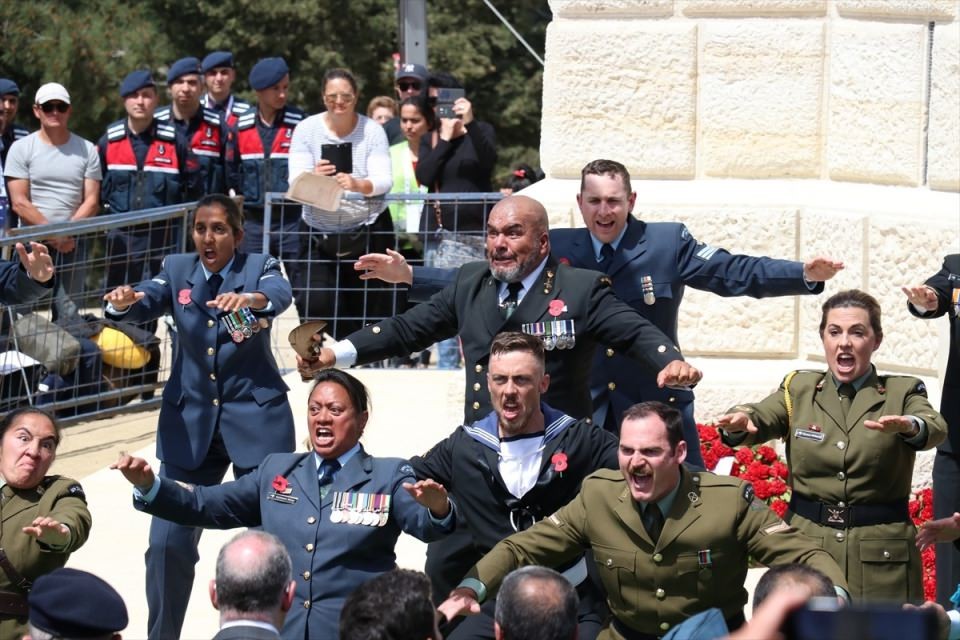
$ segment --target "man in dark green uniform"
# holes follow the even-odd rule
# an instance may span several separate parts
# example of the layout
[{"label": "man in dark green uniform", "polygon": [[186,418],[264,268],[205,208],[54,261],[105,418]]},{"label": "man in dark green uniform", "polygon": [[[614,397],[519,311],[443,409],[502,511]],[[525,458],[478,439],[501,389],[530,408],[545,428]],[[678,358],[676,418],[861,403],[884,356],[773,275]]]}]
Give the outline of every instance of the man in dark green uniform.
[{"label": "man in dark green uniform", "polygon": [[812,566],[831,578],[840,595],[845,596],[846,581],[833,559],[810,539],[783,522],[766,504],[754,497],[752,486],[740,479],[693,471],[681,465],[686,456],[680,412],[659,402],[647,402],[632,406],[623,416],[619,449],[620,472],[601,470],[586,478],[576,499],[540,523],[499,543],[470,572],[439,610],[448,617],[473,612],[500,584],[505,575],[517,567],[530,564],[555,566],[591,547],[613,617],[600,639],[655,638],[690,616],[711,607],[718,607],[732,630],[742,625],[747,593],[744,587],[749,557],[768,565],[798,562]]}]

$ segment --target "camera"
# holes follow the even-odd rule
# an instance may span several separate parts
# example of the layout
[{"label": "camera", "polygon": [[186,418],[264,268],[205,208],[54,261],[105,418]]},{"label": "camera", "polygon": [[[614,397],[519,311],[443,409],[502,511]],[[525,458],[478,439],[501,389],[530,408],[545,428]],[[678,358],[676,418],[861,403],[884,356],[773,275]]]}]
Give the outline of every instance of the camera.
[{"label": "camera", "polygon": [[881,640],[936,640],[938,636],[938,622],[935,613],[928,609],[905,609],[899,604],[861,603],[842,607],[835,598],[812,598],[806,605],[790,614],[781,630],[787,640],[845,640],[858,639]]},{"label": "camera", "polygon": [[440,118],[459,118],[460,116],[453,112],[453,104],[460,98],[465,98],[465,92],[463,89],[451,88],[437,88],[437,116]]}]

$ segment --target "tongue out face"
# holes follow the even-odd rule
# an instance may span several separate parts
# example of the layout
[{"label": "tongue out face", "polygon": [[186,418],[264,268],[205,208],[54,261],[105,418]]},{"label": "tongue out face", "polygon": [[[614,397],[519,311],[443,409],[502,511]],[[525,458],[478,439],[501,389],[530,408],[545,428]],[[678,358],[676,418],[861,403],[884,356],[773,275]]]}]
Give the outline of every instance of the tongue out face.
[{"label": "tongue out face", "polygon": [[822,338],[826,360],[829,368],[838,382],[842,383],[853,382],[870,371],[872,354],[880,345],[881,339],[873,330],[867,310],[857,307],[839,307],[831,309],[827,312]]},{"label": "tongue out face", "polygon": [[358,441],[363,432],[368,416],[368,412],[357,412],[346,389],[338,383],[328,381],[319,383],[311,394],[308,405],[308,422],[311,440],[314,450],[324,459],[336,458],[350,450]]}]

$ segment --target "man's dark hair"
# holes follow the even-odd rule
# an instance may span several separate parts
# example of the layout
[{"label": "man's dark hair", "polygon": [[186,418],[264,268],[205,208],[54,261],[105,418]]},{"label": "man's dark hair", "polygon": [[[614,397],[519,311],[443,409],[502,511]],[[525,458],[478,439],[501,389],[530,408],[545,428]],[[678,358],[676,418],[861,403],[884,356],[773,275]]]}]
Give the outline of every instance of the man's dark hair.
[{"label": "man's dark hair", "polygon": [[683,440],[682,416],[679,411],[661,402],[655,401],[648,401],[636,404],[628,408],[623,414],[621,423],[630,420],[639,420],[655,414],[665,423],[669,445],[675,450],[677,445]]},{"label": "man's dark hair", "polygon": [[836,595],[833,583],[828,577],[818,570],[810,566],[796,563],[790,563],[771,567],[762,575],[755,589],[753,599],[753,610],[755,611],[766,598],[781,587],[794,584],[801,584],[809,586],[812,592],[811,597],[832,597]]},{"label": "man's dark hair", "polygon": [[513,352],[526,352],[532,354],[543,366],[545,362],[545,348],[543,342],[539,337],[520,332],[507,331],[497,334],[492,341],[490,351],[490,356],[500,355]]},{"label": "man's dark hair", "polygon": [[428,80],[428,86],[436,88],[447,88],[464,89],[463,85],[451,74],[447,72],[436,72],[431,74]]},{"label": "man's dark hair", "polygon": [[575,637],[577,630],[579,601],[575,588],[559,573],[549,568],[538,566],[526,566],[511,572],[504,580],[497,596],[495,611],[495,620],[499,627],[504,640],[570,640]]},{"label": "man's dark hair", "polygon": [[[268,614],[280,608],[283,596],[291,581],[292,567],[288,552],[278,538],[266,532],[250,530],[239,534],[221,548],[216,563],[216,590],[218,607],[222,614]],[[263,554],[253,566],[248,561],[241,566],[231,566],[230,549],[247,538],[257,538],[263,545]]]},{"label": "man's dark hair", "polygon": [[341,612],[339,626],[339,639],[344,640],[408,640],[434,637],[436,614],[432,601],[430,582],[426,575],[421,572],[403,569],[394,569],[372,579],[363,584],[347,597]]},{"label": "man's dark hair", "polygon": [[194,209],[189,216],[189,224],[192,229],[195,222],[196,211],[205,207],[218,207],[222,209],[229,225],[233,231],[235,235],[244,229],[244,215],[241,208],[234,199],[226,194],[207,194],[201,198]]},{"label": "man's dark hair", "polygon": [[624,165],[616,161],[604,159],[598,159],[590,162],[584,166],[581,172],[581,180],[580,191],[583,192],[585,184],[585,177],[588,175],[600,175],[619,176],[622,180],[623,184],[627,191],[628,197],[632,190],[629,173]]}]

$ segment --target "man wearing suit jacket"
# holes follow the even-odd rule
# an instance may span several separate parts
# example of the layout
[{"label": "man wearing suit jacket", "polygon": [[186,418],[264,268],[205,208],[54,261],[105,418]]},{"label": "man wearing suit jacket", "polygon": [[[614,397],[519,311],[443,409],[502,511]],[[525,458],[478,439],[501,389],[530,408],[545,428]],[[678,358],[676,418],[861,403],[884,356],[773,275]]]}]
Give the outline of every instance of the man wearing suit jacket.
[{"label": "man wearing suit jacket", "polygon": [[213,607],[220,612],[220,629],[213,640],[280,640],[279,630],[293,602],[296,584],[292,579],[291,559],[281,541],[274,535],[262,531],[250,530],[239,534],[221,548],[217,559],[215,579],[210,581],[209,592]]},{"label": "man wearing suit jacket", "polygon": [[324,348],[313,362],[297,358],[303,374],[328,366],[361,364],[422,350],[434,342],[460,334],[466,365],[464,424],[469,424],[485,417],[491,410],[486,374],[491,340],[500,331],[520,331],[541,337],[547,349],[546,370],[552,382],[543,399],[552,406],[576,418],[590,416],[592,407],[587,372],[597,344],[613,346],[641,363],[661,385],[686,386],[699,382],[701,372],[684,362],[677,346],[648,321],[613,295],[609,279],[597,273],[570,267],[551,258],[547,214],[541,203],[525,196],[503,198],[491,211],[487,222],[487,263],[467,263],[456,272],[456,280],[427,301],[400,315],[361,329],[330,348]]},{"label": "man wearing suit jacket", "polygon": [[[190,222],[197,253],[166,256],[160,274],[134,287],[122,285],[105,296],[108,317],[141,323],[171,313],[178,330],[172,369],[164,390],[157,431],[157,457],[163,462],[159,475],[172,480],[207,486],[220,483],[232,462],[236,478],[253,470],[268,454],[294,451],[294,421],[286,395],[288,389],[279,372],[271,350],[270,323],[292,303],[291,285],[282,277],[279,262],[270,256],[237,252],[243,236],[243,217],[236,203],[226,196],[215,194],[201,198]],[[198,558],[196,547],[200,532],[155,518],[151,524],[150,545],[146,557],[150,639],[179,637]]]},{"label": "man wearing suit jacket", "polygon": [[337,621],[346,597],[369,579],[396,567],[395,544],[402,531],[425,541],[435,539],[452,530],[454,512],[443,487],[433,481],[416,481],[408,461],[397,458],[375,458],[366,453],[359,442],[369,415],[366,389],[357,379],[338,369],[320,372],[308,401],[308,426],[313,452],[270,454],[256,470],[232,482],[214,486],[190,486],[156,476],[144,460],[125,455],[114,465],[134,486],[134,507],[179,524],[212,528],[258,527],[279,537],[290,554],[296,579],[294,603],[280,633],[285,640],[338,640]]},{"label": "man wearing suit jacket", "polygon": [[[467,570],[503,539],[517,531],[526,529],[571,501],[578,493],[582,479],[599,468],[617,469],[617,440],[611,433],[597,428],[586,419],[576,420],[540,401],[550,382],[544,367],[544,350],[541,338],[518,332],[499,333],[491,344],[488,379],[494,411],[480,421],[457,428],[452,435],[433,446],[425,455],[410,459],[417,477],[435,479],[451,493],[465,522],[470,542],[462,552],[446,555],[442,544],[429,546],[430,575],[438,601],[443,601]],[[561,568],[580,596],[578,618],[581,640],[595,639],[607,612],[603,598],[587,577],[587,564],[582,555]],[[481,615],[468,620],[446,636],[451,640],[494,640],[494,601],[489,601]]]}]

